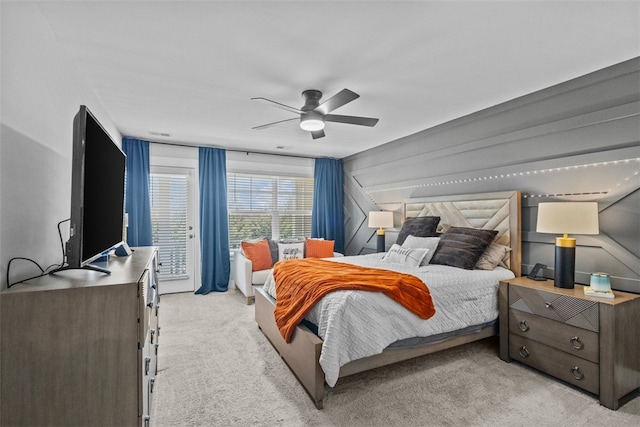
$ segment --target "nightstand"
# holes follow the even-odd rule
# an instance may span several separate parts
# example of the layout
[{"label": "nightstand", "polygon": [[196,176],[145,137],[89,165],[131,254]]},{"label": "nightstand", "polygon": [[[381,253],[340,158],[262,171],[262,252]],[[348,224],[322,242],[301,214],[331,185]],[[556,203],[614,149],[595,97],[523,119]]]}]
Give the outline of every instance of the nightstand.
[{"label": "nightstand", "polygon": [[608,299],[584,296],[583,285],[576,285],[574,289],[555,288],[552,279],[541,282],[522,277],[500,282],[499,292],[500,358],[505,361],[516,360],[599,396],[600,404],[611,409],[618,409],[620,398],[640,387],[640,295],[614,291],[615,299]]}]

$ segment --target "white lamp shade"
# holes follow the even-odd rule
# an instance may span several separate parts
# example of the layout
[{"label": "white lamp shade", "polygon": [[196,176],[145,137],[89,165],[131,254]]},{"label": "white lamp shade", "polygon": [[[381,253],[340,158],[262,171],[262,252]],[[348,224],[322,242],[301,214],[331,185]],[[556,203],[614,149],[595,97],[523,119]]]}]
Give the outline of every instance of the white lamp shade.
[{"label": "white lamp shade", "polygon": [[369,214],[368,227],[373,228],[390,228],[394,226],[393,215],[393,211],[370,211]]},{"label": "white lamp shade", "polygon": [[599,234],[598,211],[598,204],[595,202],[556,202],[552,203],[539,203],[538,210],[536,231],[541,233],[562,234]]}]

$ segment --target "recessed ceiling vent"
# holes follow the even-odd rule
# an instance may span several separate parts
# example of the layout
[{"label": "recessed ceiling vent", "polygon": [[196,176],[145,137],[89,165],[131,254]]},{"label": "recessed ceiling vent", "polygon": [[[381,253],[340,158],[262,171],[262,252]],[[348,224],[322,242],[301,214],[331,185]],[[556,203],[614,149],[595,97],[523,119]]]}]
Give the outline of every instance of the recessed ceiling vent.
[{"label": "recessed ceiling vent", "polygon": [[171,135],[170,133],[153,131],[148,131],[149,135],[154,136],[166,137],[170,137]]}]

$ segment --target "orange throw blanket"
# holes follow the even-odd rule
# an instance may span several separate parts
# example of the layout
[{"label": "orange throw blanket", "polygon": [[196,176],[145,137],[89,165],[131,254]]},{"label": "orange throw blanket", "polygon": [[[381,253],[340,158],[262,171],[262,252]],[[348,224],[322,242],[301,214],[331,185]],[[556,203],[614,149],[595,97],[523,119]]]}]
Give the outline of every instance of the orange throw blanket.
[{"label": "orange throw blanket", "polygon": [[382,292],[421,318],[427,319],[433,316],[436,312],[428,287],[418,278],[411,275],[383,269],[365,267],[314,258],[281,261],[275,264],[273,270],[277,297],[274,315],[281,334],[288,344],[295,328],[320,299],[330,292],[342,290],[361,290]]}]

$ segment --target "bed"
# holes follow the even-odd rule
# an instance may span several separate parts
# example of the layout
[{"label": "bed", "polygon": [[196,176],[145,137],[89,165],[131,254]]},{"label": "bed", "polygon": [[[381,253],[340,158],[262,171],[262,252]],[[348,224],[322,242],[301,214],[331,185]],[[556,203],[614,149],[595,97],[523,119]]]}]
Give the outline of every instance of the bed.
[{"label": "bed", "polygon": [[[433,326],[436,321],[425,320],[420,324],[406,326],[407,331],[419,330],[419,339],[399,334],[400,339],[388,345],[384,338],[376,336],[376,340],[364,339],[335,339],[336,333],[326,334],[333,327],[322,318],[327,306],[333,306],[335,302],[325,302],[327,298],[336,296],[327,295],[307,317],[312,323],[304,322],[297,326],[289,343],[284,340],[276,324],[274,316],[275,303],[273,286],[268,282],[264,288],[258,288],[256,294],[255,317],[259,327],[303,386],[319,410],[323,407],[323,401],[327,391],[339,378],[490,337],[497,334],[497,287],[500,280],[520,275],[521,258],[520,193],[516,191],[408,199],[403,202],[403,219],[440,216],[439,227],[462,227],[497,231],[494,242],[510,248],[502,267],[476,274],[457,268],[443,265],[418,267],[413,273],[408,267],[387,265],[393,270],[408,272],[417,276],[427,283],[437,308],[436,316],[447,317],[450,325],[439,329]],[[451,286],[439,286],[439,276],[447,277],[456,276],[452,280],[463,283],[466,277],[481,277],[477,295],[470,298],[485,301],[474,305],[484,305],[493,314],[493,318],[481,313],[472,321],[457,321],[454,304],[447,307],[438,298],[440,290]],[[346,257],[338,261],[361,265],[379,267],[381,259],[385,254],[369,254],[364,256]],[[388,297],[374,292],[352,291],[343,291],[334,293],[359,292],[375,300],[366,302],[367,307]],[[365,351],[347,349],[349,341],[366,342]],[[373,322],[388,316],[371,317],[368,321]],[[393,330],[404,329],[404,322],[399,329],[396,318]],[[377,330],[385,325],[380,324],[369,330]],[[338,332],[343,325],[333,328]],[[325,341],[318,336],[325,336]]]}]

